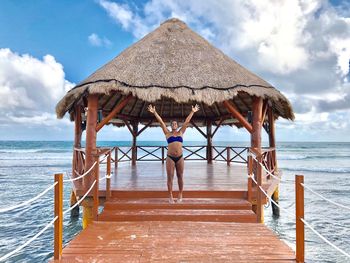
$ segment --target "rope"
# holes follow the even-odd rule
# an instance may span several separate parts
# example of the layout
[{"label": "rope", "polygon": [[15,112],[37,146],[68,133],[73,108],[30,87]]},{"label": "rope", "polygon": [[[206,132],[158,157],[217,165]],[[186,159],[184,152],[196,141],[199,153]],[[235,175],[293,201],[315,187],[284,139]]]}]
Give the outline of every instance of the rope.
[{"label": "rope", "polygon": [[95,180],[89,189],[82,198],[81,197],[77,203],[76,203],[71,207],[67,210],[63,212],[63,216],[64,215],[71,211],[72,210],[82,202],[93,188],[96,183],[96,180]]},{"label": "rope", "polygon": [[91,171],[97,163],[96,160],[93,165],[92,165],[88,171],[81,175],[78,174],[80,173],[77,173],[77,171],[74,172],[77,174],[80,176],[79,177],[75,177],[77,178],[63,180],[63,182],[72,182],[80,179],[84,177],[89,173],[91,172]]},{"label": "rope", "polygon": [[58,216],[56,216],[50,223],[46,225],[43,229],[30,239],[26,242],[11,252],[5,255],[0,258],[0,261],[3,261],[10,257],[21,250],[32,242],[37,238],[51,226],[58,218]]},{"label": "rope", "polygon": [[350,210],[350,207],[348,207],[344,205],[337,203],[336,202],[329,199],[316,192],[307,186],[303,183],[300,183],[302,186],[314,194],[318,196],[324,200],[337,206],[345,209]]},{"label": "rope", "polygon": [[0,213],[5,212],[6,212],[22,207],[31,203],[35,201],[45,194],[50,190],[55,187],[55,186],[57,183],[56,181],[55,183],[42,192],[36,196],[24,202],[17,205],[11,206],[13,207],[4,208],[0,209]]},{"label": "rope", "polygon": [[319,233],[306,221],[302,218],[299,219],[311,230],[319,237],[325,242],[329,245],[331,246],[338,251],[347,257],[350,258],[350,254],[347,253],[343,250],[339,248],[324,237]]},{"label": "rope", "polygon": [[293,217],[294,219],[295,217],[295,215],[291,213],[286,209],[282,207],[271,198],[265,191],[262,187],[258,185],[257,181],[255,180],[253,176],[249,176],[248,174],[248,177],[252,178],[252,179],[254,182],[260,189],[263,193],[269,200],[271,202],[284,211],[289,215]]}]

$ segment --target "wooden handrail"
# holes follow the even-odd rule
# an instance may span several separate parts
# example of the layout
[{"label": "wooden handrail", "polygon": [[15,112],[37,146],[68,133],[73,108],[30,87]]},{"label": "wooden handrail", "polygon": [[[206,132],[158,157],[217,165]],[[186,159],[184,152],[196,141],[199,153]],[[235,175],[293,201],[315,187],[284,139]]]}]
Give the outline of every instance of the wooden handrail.
[{"label": "wooden handrail", "polygon": [[304,262],[305,258],[305,242],[304,223],[300,220],[304,218],[304,189],[302,185],[300,184],[304,183],[304,176],[302,175],[296,175],[295,178],[295,190],[296,206],[295,204],[296,210],[296,261],[299,262]]},{"label": "wooden handrail", "polygon": [[63,226],[63,175],[64,174],[60,173],[54,175],[54,179],[55,183],[58,183],[55,185],[54,196],[54,216],[58,218],[57,219],[54,224],[54,259],[58,261],[61,257],[62,251]]}]

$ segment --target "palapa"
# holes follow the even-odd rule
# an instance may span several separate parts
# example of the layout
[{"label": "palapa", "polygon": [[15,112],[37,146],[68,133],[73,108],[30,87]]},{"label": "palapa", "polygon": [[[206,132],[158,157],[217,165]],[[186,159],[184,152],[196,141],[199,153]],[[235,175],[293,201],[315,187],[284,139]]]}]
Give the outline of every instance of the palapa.
[{"label": "palapa", "polygon": [[[162,111],[164,118],[180,117],[184,115],[176,112],[176,110],[188,110],[191,103],[201,103],[203,109],[202,114],[203,118],[217,119],[228,113],[221,102],[228,100],[235,104],[242,114],[246,115],[251,109],[251,97],[256,96],[269,100],[274,110],[275,118],[281,117],[294,120],[294,116],[291,104],[285,96],[270,84],[237,63],[192,30],[183,22],[178,19],[169,19],[163,23],[155,30],[125,50],[67,93],[57,105],[56,110],[58,118],[62,118],[67,111],[74,111],[73,105],[88,94],[101,94],[99,101],[100,108],[105,112],[109,112],[122,96],[131,93],[135,98],[133,105],[123,111],[123,116],[139,117],[141,123],[152,116],[145,109],[145,103],[154,103],[162,106],[171,104],[171,109]],[[226,123],[239,125],[231,116]]]}]

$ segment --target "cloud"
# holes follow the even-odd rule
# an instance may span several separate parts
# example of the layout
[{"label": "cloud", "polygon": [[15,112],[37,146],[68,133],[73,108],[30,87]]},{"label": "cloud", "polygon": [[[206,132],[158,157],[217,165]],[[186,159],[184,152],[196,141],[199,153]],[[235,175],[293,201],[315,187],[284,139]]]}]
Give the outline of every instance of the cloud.
[{"label": "cloud", "polygon": [[0,49],[0,114],[1,126],[12,125],[49,125],[53,126],[57,124],[67,124],[67,122],[57,122],[55,115],[55,105],[74,84],[65,79],[65,74],[62,65],[56,61],[52,55],[45,55],[41,60],[26,54],[21,55],[13,52],[9,49]]},{"label": "cloud", "polygon": [[349,84],[350,36],[350,5],[344,2],[335,6],[327,0],[258,1],[250,0],[239,0],[235,1],[225,0],[210,0],[204,1],[189,0],[185,1],[175,0],[152,0],[138,6],[134,4],[120,4],[106,0],[100,0],[99,4],[118,25],[138,39],[154,29],[162,22],[168,18],[175,17],[182,19],[192,28],[239,63],[268,81],[285,94],[291,100],[297,116],[294,124],[287,122],[292,127],[297,126],[312,130],[316,120],[322,130],[326,129],[350,127],[350,91]]},{"label": "cloud", "polygon": [[92,33],[88,38],[89,43],[93,46],[99,47],[103,46],[108,47],[112,45],[112,43],[108,38],[104,37],[102,38],[95,33]]}]

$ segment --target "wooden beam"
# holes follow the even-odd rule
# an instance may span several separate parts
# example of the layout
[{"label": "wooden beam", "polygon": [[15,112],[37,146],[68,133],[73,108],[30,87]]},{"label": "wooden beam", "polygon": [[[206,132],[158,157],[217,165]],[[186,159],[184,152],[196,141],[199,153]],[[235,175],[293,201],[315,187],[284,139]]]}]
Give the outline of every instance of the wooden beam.
[{"label": "wooden beam", "polygon": [[253,132],[253,128],[252,127],[247,121],[235,107],[227,100],[223,102],[223,103],[226,108],[232,115],[235,118],[251,133]]},{"label": "wooden beam", "polygon": [[266,115],[268,107],[268,102],[266,99],[263,104],[262,112],[261,121],[261,125],[265,124],[264,123],[264,122]]},{"label": "wooden beam", "polygon": [[152,119],[139,131],[138,132],[136,136],[138,136],[147,128],[153,123],[153,119]]},{"label": "wooden beam", "polygon": [[129,122],[127,120],[123,119],[122,119],[125,124],[133,137],[137,135],[134,134]]},{"label": "wooden beam", "polygon": [[194,123],[191,119],[191,124],[206,138],[207,138],[207,135]]},{"label": "wooden beam", "polygon": [[219,121],[219,123],[215,125],[217,126],[212,134],[212,138],[214,136],[218,129],[220,127],[224,120],[224,118],[221,118]]},{"label": "wooden beam", "polygon": [[132,133],[133,137],[132,144],[132,165],[136,165],[137,155],[137,149],[136,144],[138,129],[138,122],[134,121],[132,123]]},{"label": "wooden beam", "polygon": [[106,124],[118,113],[123,109],[128,102],[129,100],[133,98],[133,97],[131,94],[129,95],[123,99],[122,100],[108,115],[108,116],[103,119],[96,127],[96,132],[97,132]]}]

